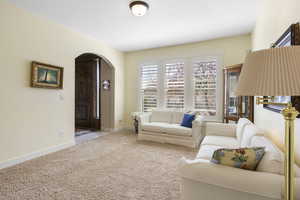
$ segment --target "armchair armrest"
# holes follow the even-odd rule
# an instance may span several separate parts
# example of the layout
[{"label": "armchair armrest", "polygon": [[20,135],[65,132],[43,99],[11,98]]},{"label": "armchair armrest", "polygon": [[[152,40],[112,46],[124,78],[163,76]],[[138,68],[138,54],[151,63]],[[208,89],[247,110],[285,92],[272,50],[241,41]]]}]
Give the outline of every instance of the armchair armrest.
[{"label": "armchair armrest", "polygon": [[221,136],[236,137],[236,126],[238,125],[234,124],[219,123],[215,122],[206,122],[204,128],[204,132],[206,136],[211,135],[217,136]]},{"label": "armchair armrest", "polygon": [[262,172],[252,171],[235,168],[221,165],[214,164],[207,160],[200,159],[192,161],[187,161],[184,159],[182,159],[180,166],[178,170],[181,177],[187,179],[228,189],[235,191],[243,192],[257,195],[276,199],[280,199],[281,195],[282,186],[284,179],[284,177],[280,175]]}]

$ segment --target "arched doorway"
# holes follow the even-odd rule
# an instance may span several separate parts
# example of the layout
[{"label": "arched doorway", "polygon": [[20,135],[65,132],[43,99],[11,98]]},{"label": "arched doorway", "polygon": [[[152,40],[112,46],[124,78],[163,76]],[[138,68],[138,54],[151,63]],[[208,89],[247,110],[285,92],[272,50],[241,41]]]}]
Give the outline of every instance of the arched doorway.
[{"label": "arched doorway", "polygon": [[91,53],[85,53],[78,56],[75,60],[75,135],[80,135],[94,131],[106,131],[114,128],[114,68],[108,60],[101,56]]}]

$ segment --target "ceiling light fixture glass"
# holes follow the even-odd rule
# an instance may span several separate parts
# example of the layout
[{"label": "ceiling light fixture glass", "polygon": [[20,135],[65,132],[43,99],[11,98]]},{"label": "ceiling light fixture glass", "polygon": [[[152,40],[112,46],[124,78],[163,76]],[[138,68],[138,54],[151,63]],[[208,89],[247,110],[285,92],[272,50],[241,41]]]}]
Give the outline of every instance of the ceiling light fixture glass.
[{"label": "ceiling light fixture glass", "polygon": [[133,15],[138,16],[144,16],[149,8],[149,6],[146,2],[142,1],[134,1],[130,3],[129,6]]}]

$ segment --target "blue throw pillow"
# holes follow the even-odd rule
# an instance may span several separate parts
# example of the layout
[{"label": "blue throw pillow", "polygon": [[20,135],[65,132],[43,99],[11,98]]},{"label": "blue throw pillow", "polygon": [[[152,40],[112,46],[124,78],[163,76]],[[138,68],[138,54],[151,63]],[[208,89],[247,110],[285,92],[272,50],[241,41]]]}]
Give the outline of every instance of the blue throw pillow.
[{"label": "blue throw pillow", "polygon": [[188,128],[192,128],[192,122],[194,121],[195,117],[195,115],[188,114],[184,114],[183,121],[182,119],[181,126],[183,126]]}]

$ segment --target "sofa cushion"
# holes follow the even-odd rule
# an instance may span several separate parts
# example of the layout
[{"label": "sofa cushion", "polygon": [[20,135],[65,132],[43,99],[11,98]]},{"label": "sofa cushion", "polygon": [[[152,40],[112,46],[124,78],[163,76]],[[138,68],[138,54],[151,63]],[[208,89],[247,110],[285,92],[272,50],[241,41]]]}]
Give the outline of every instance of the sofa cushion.
[{"label": "sofa cushion", "polygon": [[141,129],[144,131],[155,132],[163,134],[175,135],[184,136],[192,136],[192,130],[193,129],[180,126],[180,124],[173,124],[158,122],[153,122],[149,123],[145,123],[141,125]]},{"label": "sofa cushion", "polygon": [[264,146],[266,151],[274,152],[275,153],[280,156],[277,156],[278,161],[283,161],[283,159],[279,157],[283,154],[282,153],[280,150],[271,140],[264,136],[253,136],[250,142],[250,146],[252,147],[259,146]]},{"label": "sofa cushion", "polygon": [[172,112],[170,111],[153,111],[151,115],[151,117],[150,121],[153,122],[162,122],[171,123],[172,117]]},{"label": "sofa cushion", "polygon": [[269,173],[280,174],[283,162],[279,160],[281,160],[280,154],[278,158],[278,154],[275,153],[270,151],[266,151],[264,156],[261,161],[257,167],[257,171],[265,172]]},{"label": "sofa cushion", "polygon": [[184,112],[181,112],[176,111],[172,112],[172,122],[170,123],[176,124],[180,124],[182,121],[184,114]]},{"label": "sofa cushion", "polygon": [[192,123],[195,119],[195,115],[185,114],[184,114],[181,124],[181,126],[189,128],[192,128]]},{"label": "sofa cushion", "polygon": [[[257,168],[257,171],[259,171],[284,175],[284,155],[282,151],[269,139],[267,137],[261,136],[254,136],[251,140],[251,146],[264,146],[266,151],[264,156]],[[300,170],[299,168],[296,164],[294,168],[295,169],[296,177],[300,177]]]},{"label": "sofa cushion", "polygon": [[224,165],[232,167],[250,170],[255,170],[258,164],[264,155],[265,151],[265,147],[253,147],[251,148],[228,149],[219,149],[215,151],[212,157],[211,161],[212,163]]},{"label": "sofa cushion", "polygon": [[[299,169],[298,165],[294,164],[294,167],[295,177],[300,177],[300,167]],[[282,162],[281,167],[280,174],[283,175],[284,175],[284,162]]]},{"label": "sofa cushion", "polygon": [[201,144],[202,145],[211,145],[222,146],[224,148],[238,148],[239,146],[237,139],[233,137],[219,136],[205,136]]},{"label": "sofa cushion", "polygon": [[241,143],[243,132],[246,125],[251,124],[252,124],[252,122],[245,118],[240,118],[238,121],[236,129],[236,136],[238,140],[239,144]]},{"label": "sofa cushion", "polygon": [[264,135],[263,131],[258,128],[258,127],[253,124],[249,124],[245,126],[242,136],[240,146],[243,147],[250,147],[251,145],[251,140],[254,136],[259,135]]},{"label": "sofa cushion", "polygon": [[144,123],[141,125],[141,129],[145,131],[156,132],[162,132],[162,126],[166,123],[158,122],[153,122],[149,123]]},{"label": "sofa cushion", "polygon": [[192,130],[191,128],[187,128],[182,126],[179,124],[169,124],[165,123],[167,124],[163,124],[162,128],[161,126],[163,132],[167,134],[173,135],[188,136],[192,136]]},{"label": "sofa cushion", "polygon": [[236,138],[236,124],[230,124],[214,122],[204,122],[204,130],[206,135],[221,136],[232,137]]},{"label": "sofa cushion", "polygon": [[[263,158],[257,167],[257,171],[265,172],[270,173],[278,174],[280,175],[284,175],[284,162],[279,160],[282,160],[283,158],[278,157],[278,154],[276,154],[273,152],[267,151],[264,156]],[[295,173],[295,177],[300,177],[300,169],[295,163],[294,167]]]},{"label": "sofa cushion", "polygon": [[196,157],[196,159],[202,159],[211,160],[213,154],[216,150],[224,148],[225,147],[214,145],[201,145],[200,149]]}]

